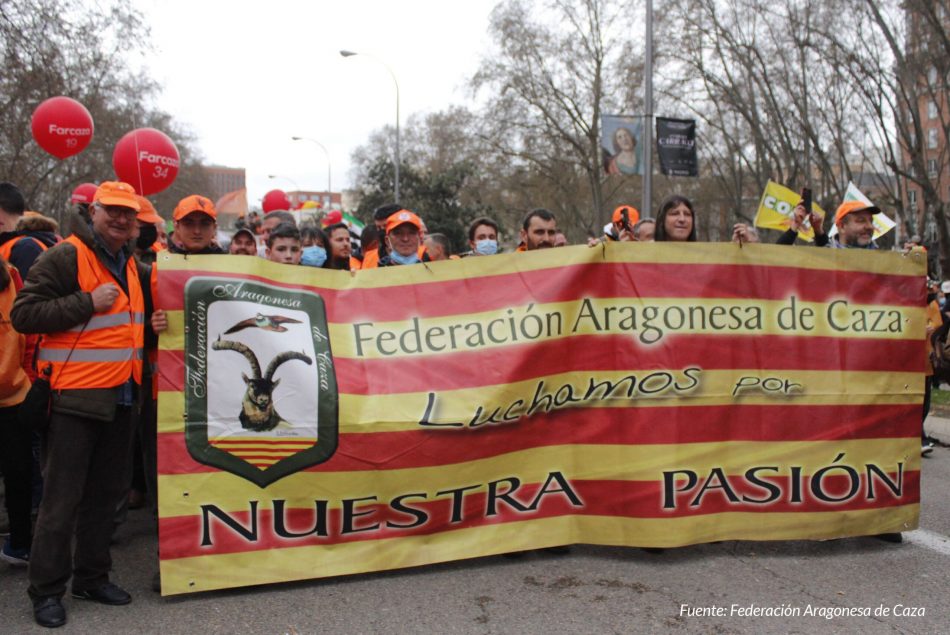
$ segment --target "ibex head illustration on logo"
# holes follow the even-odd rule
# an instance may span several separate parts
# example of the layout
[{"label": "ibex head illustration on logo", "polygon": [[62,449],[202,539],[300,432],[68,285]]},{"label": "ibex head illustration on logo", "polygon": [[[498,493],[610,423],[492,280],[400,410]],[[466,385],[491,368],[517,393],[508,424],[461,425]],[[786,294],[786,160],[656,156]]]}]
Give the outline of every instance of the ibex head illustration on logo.
[{"label": "ibex head illustration on logo", "polygon": [[274,380],[273,376],[280,365],[291,360],[300,360],[310,365],[314,362],[308,355],[294,351],[286,351],[279,354],[270,362],[262,377],[260,364],[254,352],[243,343],[229,340],[224,340],[220,338],[211,345],[214,350],[232,350],[241,354],[248,360],[253,374],[249,377],[242,372],[242,377],[247,387],[242,403],[242,408],[239,419],[243,428],[258,432],[272,430],[282,423],[286,423],[276,411],[273,398],[273,392],[280,380]]}]

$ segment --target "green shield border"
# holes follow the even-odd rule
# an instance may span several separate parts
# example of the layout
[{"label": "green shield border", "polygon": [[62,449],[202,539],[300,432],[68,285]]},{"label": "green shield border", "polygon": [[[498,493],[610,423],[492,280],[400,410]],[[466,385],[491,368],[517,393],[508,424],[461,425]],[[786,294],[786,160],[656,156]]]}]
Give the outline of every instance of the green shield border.
[{"label": "green shield border", "polygon": [[[289,475],[326,461],[336,452],[338,441],[339,396],[330,344],[325,305],[322,297],[313,292],[296,288],[286,288],[234,278],[196,276],[189,279],[184,288],[185,329],[184,346],[185,440],[189,453],[197,462],[232,473],[248,480],[263,488]],[[212,446],[208,439],[207,416],[207,382],[206,369],[200,368],[200,360],[206,356],[209,337],[206,326],[207,313],[214,302],[240,300],[229,296],[221,289],[238,285],[241,289],[266,296],[299,300],[303,311],[310,317],[315,356],[315,389],[318,393],[318,441],[312,447],[281,460],[266,469],[262,470],[231,454]],[[321,378],[326,380],[326,388],[320,389]],[[205,304],[204,311],[199,310],[203,300]],[[198,341],[205,342],[203,350]]]}]

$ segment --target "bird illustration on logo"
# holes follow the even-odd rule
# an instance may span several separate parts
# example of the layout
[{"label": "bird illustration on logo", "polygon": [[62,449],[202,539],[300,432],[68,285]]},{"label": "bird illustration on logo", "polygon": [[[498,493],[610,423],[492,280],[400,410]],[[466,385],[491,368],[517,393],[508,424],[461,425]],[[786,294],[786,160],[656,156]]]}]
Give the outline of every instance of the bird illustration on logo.
[{"label": "bird illustration on logo", "polygon": [[300,324],[300,320],[278,315],[272,315],[268,316],[258,313],[254,318],[250,318],[237,323],[226,331],[225,334],[231,334],[247,328],[260,328],[268,331],[279,332],[285,332],[289,329],[282,324],[289,323]]}]

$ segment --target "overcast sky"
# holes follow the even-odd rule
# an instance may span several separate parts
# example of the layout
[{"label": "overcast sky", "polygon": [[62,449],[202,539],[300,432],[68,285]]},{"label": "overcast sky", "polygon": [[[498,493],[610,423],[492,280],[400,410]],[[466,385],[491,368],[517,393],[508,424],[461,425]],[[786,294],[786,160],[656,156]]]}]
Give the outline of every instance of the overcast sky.
[{"label": "overcast sky", "polygon": [[[291,141],[290,136],[312,137],[327,146],[332,163],[333,190],[349,186],[350,153],[375,129],[395,122],[395,90],[385,66],[366,56],[340,57],[341,48],[370,54],[385,62],[398,77],[402,123],[412,113],[437,111],[467,100],[465,83],[490,45],[486,32],[489,13],[498,0],[389,0],[311,1],[271,0],[264,2],[202,0],[134,0],[151,25],[153,51],[146,60],[149,70],[164,88],[157,104],[192,129],[207,163],[247,168],[249,204],[254,205],[268,189],[326,189],[328,165],[324,154],[315,144]],[[287,178],[268,179],[269,173]]]}]

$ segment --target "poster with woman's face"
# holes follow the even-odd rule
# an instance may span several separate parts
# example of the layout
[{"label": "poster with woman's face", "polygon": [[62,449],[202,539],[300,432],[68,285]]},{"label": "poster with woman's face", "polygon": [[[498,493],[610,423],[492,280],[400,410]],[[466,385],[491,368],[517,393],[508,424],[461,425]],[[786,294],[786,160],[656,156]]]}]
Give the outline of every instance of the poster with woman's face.
[{"label": "poster with woman's face", "polygon": [[601,141],[603,152],[605,170],[607,174],[633,175],[641,175],[641,154],[642,122],[639,117],[612,115],[603,115],[601,122]]}]

